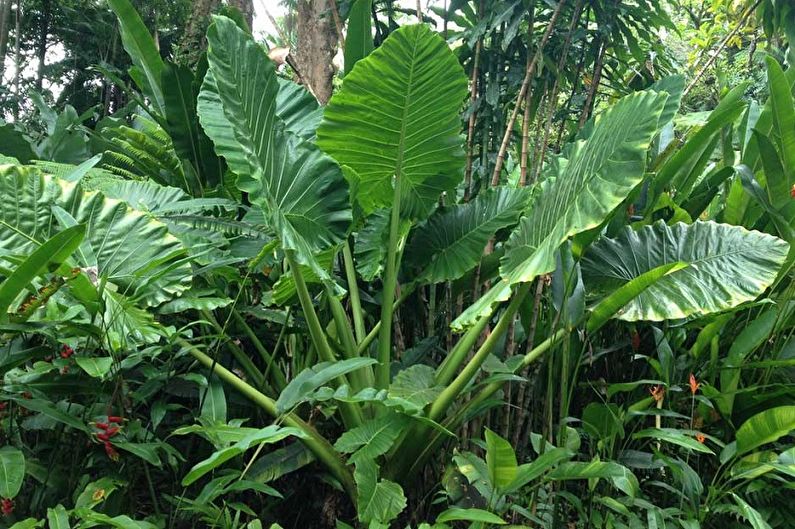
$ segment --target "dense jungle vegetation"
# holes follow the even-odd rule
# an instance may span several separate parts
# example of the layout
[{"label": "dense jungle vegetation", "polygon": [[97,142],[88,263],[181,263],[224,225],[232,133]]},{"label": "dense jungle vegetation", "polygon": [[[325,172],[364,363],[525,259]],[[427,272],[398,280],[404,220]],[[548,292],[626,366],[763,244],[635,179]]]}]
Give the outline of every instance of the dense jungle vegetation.
[{"label": "dense jungle vegetation", "polygon": [[0,528],[243,529],[314,528],[795,529],[795,49],[795,4],[790,0],[291,0],[254,3],[248,0],[0,0]]}]

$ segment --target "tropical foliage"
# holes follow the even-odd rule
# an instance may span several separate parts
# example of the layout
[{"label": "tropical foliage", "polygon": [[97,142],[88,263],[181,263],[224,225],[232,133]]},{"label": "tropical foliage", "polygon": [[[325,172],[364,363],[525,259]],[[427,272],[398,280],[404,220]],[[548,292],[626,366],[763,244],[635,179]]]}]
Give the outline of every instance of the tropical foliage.
[{"label": "tropical foliage", "polygon": [[[446,528],[499,526],[560,528],[715,527],[786,528],[795,516],[795,374],[793,368],[795,200],[795,73],[789,40],[795,28],[787,2],[720,2],[451,2],[424,10],[371,0],[332,2],[330,12],[343,32],[344,67],[330,102],[320,106],[295,59],[276,65],[238,10],[224,6],[210,18],[199,60],[186,63],[162,45],[130,0],[110,0],[98,10],[114,19],[130,69],[98,68],[124,104],[87,114],[31,91],[31,116],[22,103],[0,127],[0,488],[3,527],[235,528],[286,527]],[[746,38],[763,46],[764,81],[738,82],[721,68]],[[665,45],[690,46],[691,57]],[[702,50],[721,37],[714,54]]]}]

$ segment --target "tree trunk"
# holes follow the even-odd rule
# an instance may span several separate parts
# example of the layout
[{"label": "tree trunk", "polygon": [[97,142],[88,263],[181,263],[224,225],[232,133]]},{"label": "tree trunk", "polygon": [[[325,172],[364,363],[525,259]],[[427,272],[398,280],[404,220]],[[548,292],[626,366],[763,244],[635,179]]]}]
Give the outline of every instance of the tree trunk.
[{"label": "tree trunk", "polygon": [[5,60],[10,32],[11,21],[10,17],[12,0],[0,0],[0,84],[2,84],[3,75],[5,70]]},{"label": "tree trunk", "polygon": [[189,18],[182,38],[178,46],[176,55],[178,63],[190,67],[194,66],[199,59],[206,46],[206,39],[205,35],[210,19],[210,14],[217,9],[220,4],[220,0],[196,0],[193,5],[193,9]]},{"label": "tree trunk", "polygon": [[315,96],[321,104],[327,103],[332,93],[332,84],[335,73],[333,59],[337,51],[338,37],[332,15],[329,11],[327,0],[297,0],[297,44],[295,52],[296,61],[300,69],[300,75],[308,88]]},{"label": "tree trunk", "polygon": [[253,0],[229,0],[229,5],[238,9],[243,15],[245,20],[248,25],[249,29],[251,29],[253,25],[254,13],[254,9]]},{"label": "tree trunk", "polygon": [[48,38],[49,29],[51,17],[51,0],[43,0],[42,5],[40,25],[36,52],[38,61],[37,75],[36,80],[36,88],[39,92],[42,90]]}]

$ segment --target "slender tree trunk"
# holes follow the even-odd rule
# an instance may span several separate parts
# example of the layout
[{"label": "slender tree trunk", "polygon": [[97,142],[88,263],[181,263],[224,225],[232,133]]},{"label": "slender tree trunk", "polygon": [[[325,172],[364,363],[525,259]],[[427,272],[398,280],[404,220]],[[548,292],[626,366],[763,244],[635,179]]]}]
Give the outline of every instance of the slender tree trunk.
[{"label": "slender tree trunk", "polygon": [[525,74],[516,103],[508,121],[504,129],[503,139],[498,152],[495,166],[491,181],[493,186],[498,184],[500,175],[516,119],[520,108],[527,92],[536,67],[541,58],[544,47],[550,36],[566,0],[561,0],[555,9],[533,57],[528,63]]},{"label": "slender tree trunk", "polygon": [[48,37],[52,12],[51,0],[42,0],[41,16],[36,53],[38,61],[36,84],[36,88],[39,92],[42,90],[44,71],[46,60]]},{"label": "slender tree trunk", "polygon": [[337,51],[338,38],[332,15],[329,11],[326,0],[297,0],[297,48],[295,54],[298,63],[301,69],[300,73],[309,90],[313,93],[321,104],[327,103],[332,94],[332,85],[335,72],[333,61]]},{"label": "slender tree trunk", "polygon": [[192,67],[197,61],[206,47],[206,31],[209,25],[210,17],[211,13],[217,9],[220,4],[220,0],[195,0],[193,4],[193,8],[187,22],[186,27],[181,40],[177,48],[177,61],[181,64]]},{"label": "slender tree trunk", "polygon": [[0,0],[0,85],[3,85],[2,81],[5,70],[5,59],[7,51],[9,35],[10,35],[11,19],[10,17],[12,0]]},{"label": "slender tree trunk", "polygon": [[470,85],[470,103],[472,107],[468,122],[467,143],[467,154],[465,172],[464,202],[468,202],[470,197],[471,191],[473,160],[474,139],[476,119],[476,114],[475,105],[478,95],[479,65],[482,45],[482,41],[479,39],[476,44],[475,53],[473,61],[473,67]]},{"label": "slender tree trunk", "polygon": [[598,87],[600,82],[604,59],[606,51],[607,45],[604,39],[600,39],[597,55],[594,67],[593,75],[580,118],[579,120],[578,127],[581,128],[585,125],[592,112]]},{"label": "slender tree trunk", "polygon": [[[17,0],[17,5],[15,23],[15,65],[14,88],[14,92],[18,101],[21,101],[20,87],[21,69],[21,28],[22,6],[22,0]],[[17,103],[14,107],[14,114],[15,122],[18,118],[20,105]]]},{"label": "slender tree trunk", "polygon": [[229,5],[238,9],[242,13],[247,24],[250,30],[253,25],[254,13],[254,9],[253,0],[229,0]]}]

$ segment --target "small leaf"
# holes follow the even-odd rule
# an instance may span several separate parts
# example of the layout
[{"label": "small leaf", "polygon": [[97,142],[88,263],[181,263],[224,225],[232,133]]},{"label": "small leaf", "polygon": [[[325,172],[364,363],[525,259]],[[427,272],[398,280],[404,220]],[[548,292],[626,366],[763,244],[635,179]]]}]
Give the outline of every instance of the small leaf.
[{"label": "small leaf", "polygon": [[633,434],[633,439],[637,439],[650,438],[660,440],[699,452],[711,454],[715,455],[712,450],[704,444],[701,443],[693,437],[684,433],[679,430],[671,428],[649,428]]},{"label": "small leaf", "polygon": [[485,431],[486,451],[486,461],[489,474],[489,478],[493,486],[499,490],[503,490],[513,482],[517,474],[518,467],[515,453],[510,443],[486,427]]},{"label": "small leaf", "polygon": [[102,378],[108,374],[113,364],[113,359],[110,357],[103,357],[99,358],[95,357],[90,357],[76,356],[75,360],[78,366],[90,376],[94,378]]},{"label": "small leaf", "polygon": [[23,453],[18,449],[11,446],[4,446],[0,451],[0,497],[12,499],[19,493],[25,476],[25,458]]},{"label": "small leaf", "polygon": [[285,388],[280,395],[276,403],[277,412],[282,415],[311,396],[315,390],[336,378],[361,368],[376,363],[375,359],[367,358],[352,358],[334,362],[322,362],[299,373]]},{"label": "small leaf", "polygon": [[465,509],[463,508],[453,507],[442,512],[436,519],[436,524],[455,521],[462,521],[479,522],[489,524],[504,525],[507,523],[498,516],[488,511],[474,508]]}]

